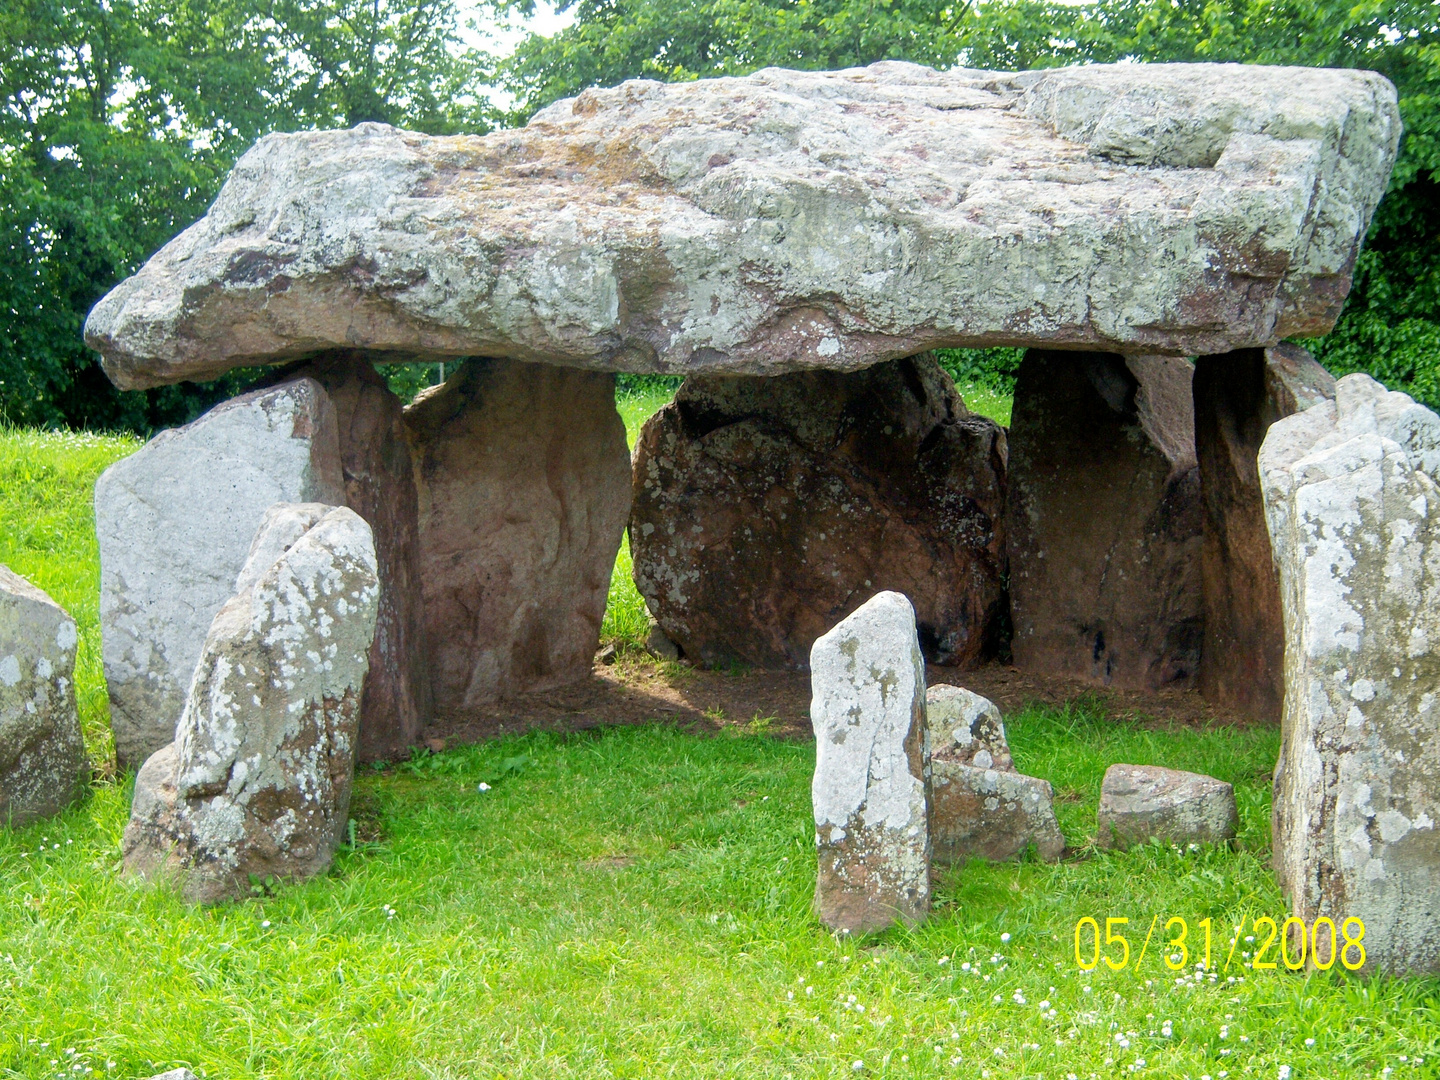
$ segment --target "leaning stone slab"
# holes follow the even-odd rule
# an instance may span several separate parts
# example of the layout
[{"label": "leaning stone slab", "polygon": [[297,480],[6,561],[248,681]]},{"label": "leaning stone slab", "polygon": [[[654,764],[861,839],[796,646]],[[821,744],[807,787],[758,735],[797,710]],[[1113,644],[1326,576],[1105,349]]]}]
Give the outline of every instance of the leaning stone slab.
[{"label": "leaning stone slab", "polygon": [[0,564],[0,825],[21,825],[57,813],[75,801],[87,763],[76,707],[73,673],[77,641],[76,624],[58,604],[31,583]]},{"label": "leaning stone slab", "polygon": [[1364,920],[1367,967],[1401,975],[1440,972],[1440,659],[1440,486],[1440,418],[1401,393],[1389,392],[1365,375],[1350,375],[1337,382],[1335,399],[1274,423],[1259,452],[1259,466],[1284,615],[1286,691],[1272,823],[1275,868],[1295,914],[1311,923],[1319,916]]},{"label": "leaning stone slab", "polygon": [[633,81],[555,102],[519,130],[435,138],[368,123],[351,130],[268,135],[240,159],[210,211],[93,308],[85,332],[113,381],[126,389],[215,376],[235,366],[277,362],[340,347],[424,356],[498,356],[603,370],[770,374],[817,368],[852,370],[940,346],[1056,346],[1128,353],[1211,354],[1327,332],[1347,295],[1357,248],[1387,181],[1400,131],[1394,87],[1374,72],[1218,64],[1120,64],[1015,73],[929,69],[896,61],[836,72],[761,71],[747,77],[672,83]]},{"label": "leaning stone slab", "polygon": [[1284,342],[1275,348],[1241,350],[1223,355],[1197,357],[1194,377],[1195,437],[1204,509],[1202,559],[1204,607],[1204,638],[1198,683],[1202,695],[1223,709],[1258,720],[1278,723],[1282,713],[1284,637],[1278,580],[1266,526],[1257,463],[1259,448],[1273,422],[1335,396],[1335,379],[1302,348]]},{"label": "leaning stone slab", "polygon": [[268,507],[281,501],[345,502],[334,409],[321,386],[306,378],[235,397],[188,425],[158,434],[136,453],[108,468],[95,484],[95,507],[101,566],[100,610],[103,657],[118,761],[135,766],[172,739],[210,623],[231,593],[252,539]]},{"label": "leaning stone slab", "polygon": [[836,931],[859,933],[882,930],[897,920],[912,925],[928,914],[930,857],[925,736],[925,670],[911,604],[898,593],[883,591],[815,642],[811,653],[812,721],[818,747],[812,790],[818,857],[815,909],[822,922]]},{"label": "leaning stone slab", "polygon": [[1004,608],[1005,433],[994,421],[970,413],[934,356],[926,354],[847,373],[817,371],[773,378],[693,377],[645,425],[636,444],[630,542],[636,585],[664,632],[692,662],[717,666],[739,661],[758,667],[804,669],[814,640],[878,590],[914,597],[922,647],[931,662],[972,667],[994,652]]},{"label": "leaning stone slab", "polygon": [[1014,767],[998,708],[991,701],[960,687],[937,685],[927,689],[927,725],[931,750],[931,831],[934,860],[954,864],[975,857],[998,861],[1020,857],[1032,844],[1041,860],[1054,861],[1062,855],[1065,844],[1053,810],[1053,790],[1048,781],[1020,774]]},{"label": "leaning stone slab", "polygon": [[1159,767],[1114,764],[1105,772],[1097,818],[1098,842],[1101,847],[1122,847],[1147,842],[1153,838],[1174,844],[1211,843],[1234,838],[1239,822],[1233,786],[1205,775]]},{"label": "leaning stone slab", "polygon": [[344,833],[353,778],[362,686],[375,627],[379,593],[377,562],[371,528],[351,510],[315,504],[281,504],[268,511],[232,596],[211,625],[174,742],[152,755],[137,775],[134,802],[121,847],[128,872],[173,882],[190,902],[212,903],[246,894],[251,876],[300,879],[325,871]]}]

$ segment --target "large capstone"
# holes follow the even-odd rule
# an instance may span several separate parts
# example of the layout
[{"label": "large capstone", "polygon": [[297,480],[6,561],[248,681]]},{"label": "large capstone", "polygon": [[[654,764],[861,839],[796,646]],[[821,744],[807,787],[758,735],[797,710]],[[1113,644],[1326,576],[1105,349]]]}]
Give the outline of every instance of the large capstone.
[{"label": "large capstone", "polygon": [[927,688],[926,719],[931,756],[931,835],[935,861],[959,864],[972,857],[998,861],[1020,857],[1033,847],[1038,858],[1055,862],[1066,847],[1055,816],[1053,789],[1048,781],[1019,773],[1013,764],[1000,712],[991,701],[961,687],[938,685]]},{"label": "large capstone", "polygon": [[925,744],[925,669],[910,601],[898,593],[883,592],[874,597],[816,642],[811,653],[812,720],[817,746],[812,792],[819,862],[814,907],[820,920],[834,930],[856,934],[883,929],[897,920],[914,925],[930,910],[927,751]]},{"label": "large capstone", "polygon": [[187,426],[159,433],[139,451],[109,467],[95,483],[95,509],[101,569],[100,615],[103,657],[117,757],[122,766],[136,766],[173,739],[200,652],[212,620],[230,595],[257,528],[271,504],[287,501],[345,502],[335,411],[327,394],[315,380],[300,378],[226,401]]},{"label": "large capstone", "polygon": [[1033,351],[1025,355],[1017,378],[1010,435],[1009,503],[1007,525],[1014,662],[1025,671],[1060,674],[1123,688],[1151,689],[1191,679],[1199,666],[1203,632],[1201,554],[1202,524],[1200,481],[1194,446],[1191,365],[1183,359]]},{"label": "large capstone", "polygon": [[624,425],[615,408],[613,375],[504,360],[472,360],[440,386],[424,391],[405,412],[419,487],[419,589],[433,700],[440,714],[454,714],[512,693],[552,688],[588,677],[596,651],[611,577],[629,509],[631,473]]},{"label": "large capstone", "polygon": [[1359,244],[1388,179],[1400,131],[1394,87],[1375,72],[1223,64],[1097,65],[1013,74],[885,62],[835,73],[766,69],[749,76],[669,83],[634,81],[555,102],[518,130],[436,138],[369,123],[350,130],[268,135],[240,159],[209,212],[93,308],[85,332],[113,381],[126,389],[215,376],[230,369],[352,347],[424,357],[501,356],[602,370],[771,374],[818,368],[849,370],[943,346],[1060,346],[1126,353],[1215,354],[1328,331],[1347,293]]},{"label": "large capstone", "polygon": [[235,585],[237,592],[214,617],[174,741],[152,755],[140,770],[122,848],[127,871],[174,884],[189,901],[210,903],[249,894],[252,878],[302,879],[325,871],[346,828],[360,717],[360,698],[375,630],[380,589],[372,529],[350,509],[311,504],[275,506],[265,517]]},{"label": "large capstone", "polygon": [[1273,805],[1273,848],[1277,874],[1298,918],[1362,919],[1367,968],[1398,974],[1440,972],[1440,661],[1440,489],[1433,478],[1440,467],[1440,416],[1358,373],[1338,380],[1335,399],[1273,423],[1260,450],[1259,465],[1266,517],[1279,574],[1285,633],[1286,693]]},{"label": "large capstone", "polygon": [[1334,397],[1335,379],[1304,350],[1288,343],[1267,350],[1253,349],[1197,358],[1194,379],[1195,435],[1204,507],[1202,563],[1204,606],[1204,638],[1198,684],[1206,698],[1230,712],[1262,721],[1280,722],[1284,689],[1282,620],[1278,581],[1266,526],[1256,457],[1267,431],[1275,421]]},{"label": "large capstone", "polygon": [[934,356],[925,354],[851,373],[814,372],[770,378],[690,377],[672,402],[647,421],[637,444],[634,465],[634,503],[629,529],[636,584],[665,635],[692,661],[719,665],[737,660],[763,667],[804,669],[814,640],[877,591],[892,590],[914,599],[922,649],[932,662],[970,665],[995,652],[1003,614],[1005,434],[993,421],[969,413]]},{"label": "large capstone", "polygon": [[73,674],[77,642],[77,626],[65,610],[32,583],[0,564],[0,825],[21,825],[58,812],[76,800],[88,764],[77,714]]}]

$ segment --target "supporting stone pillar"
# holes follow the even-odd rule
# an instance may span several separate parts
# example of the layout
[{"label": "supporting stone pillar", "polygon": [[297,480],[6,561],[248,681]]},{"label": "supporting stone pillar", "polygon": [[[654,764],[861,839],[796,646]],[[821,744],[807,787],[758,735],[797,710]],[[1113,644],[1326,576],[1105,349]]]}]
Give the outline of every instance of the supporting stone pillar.
[{"label": "supporting stone pillar", "polygon": [[402,418],[402,405],[364,352],[329,353],[306,364],[298,373],[316,379],[328,392],[336,412],[346,503],[372,527],[378,559],[381,594],[374,638],[364,685],[360,732],[359,761],[394,759],[418,741],[422,725],[432,712],[421,621],[417,496],[413,470]]},{"label": "supporting stone pillar", "polygon": [[404,414],[419,483],[419,585],[434,704],[439,713],[454,713],[519,692],[545,689],[584,679],[592,669],[614,564],[630,507],[631,470],[624,425],[614,406],[614,375],[507,360],[470,359],[442,385],[422,392]]},{"label": "supporting stone pillar", "polygon": [[1195,437],[1204,508],[1202,562],[1205,632],[1198,684],[1203,695],[1217,706],[1253,719],[1279,723],[1283,698],[1283,630],[1278,580],[1265,523],[1257,461],[1258,450],[1273,422],[1333,397],[1335,380],[1299,346],[1284,344],[1270,349],[1250,349],[1197,358],[1194,379]]},{"label": "supporting stone pillar", "polygon": [[815,639],[879,590],[894,590],[914,602],[926,659],[943,664],[971,665],[996,652],[1003,615],[1005,436],[998,424],[967,412],[949,377],[929,353],[848,373],[819,371],[765,378],[690,377],[670,404],[644,425],[635,453],[635,501],[629,529],[637,585],[664,633],[694,662],[719,665],[739,661],[763,667],[805,669]]},{"label": "supporting stone pillar", "polygon": [[1184,359],[1033,350],[1026,353],[1018,376],[1010,438],[1008,535],[1014,659],[1021,669],[1083,678],[1104,685],[1148,689],[1191,679],[1197,669],[1202,636],[1200,491],[1194,446],[1190,364]]}]

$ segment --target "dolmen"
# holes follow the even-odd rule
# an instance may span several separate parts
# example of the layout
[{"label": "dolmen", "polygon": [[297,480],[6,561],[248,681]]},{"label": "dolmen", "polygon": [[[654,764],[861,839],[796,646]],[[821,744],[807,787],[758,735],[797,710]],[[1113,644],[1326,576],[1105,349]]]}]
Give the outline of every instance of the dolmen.
[{"label": "dolmen", "polygon": [[127,872],[172,884],[189,902],[212,903],[247,895],[255,881],[302,879],[325,871],[345,834],[359,732],[361,697],[376,629],[380,592],[378,562],[371,527],[351,509],[312,503],[281,503],[267,510],[232,590],[207,632],[174,741],[149,756],[136,777],[134,801],[121,848]]},{"label": "dolmen", "polygon": [[21,826],[59,812],[76,801],[90,772],[75,703],[74,666],[78,637],[76,623],[62,607],[30,582],[0,563],[0,825]]},{"label": "dolmen", "polygon": [[1440,416],[1358,373],[1338,380],[1334,399],[1278,421],[1268,431],[1258,457],[1265,512],[1279,573],[1285,623],[1286,686],[1281,753],[1275,776],[1272,831],[1275,868],[1296,916],[1313,925],[1318,918],[1362,920],[1366,970],[1433,974],[1440,970],[1440,697],[1440,577],[1440,473]]}]

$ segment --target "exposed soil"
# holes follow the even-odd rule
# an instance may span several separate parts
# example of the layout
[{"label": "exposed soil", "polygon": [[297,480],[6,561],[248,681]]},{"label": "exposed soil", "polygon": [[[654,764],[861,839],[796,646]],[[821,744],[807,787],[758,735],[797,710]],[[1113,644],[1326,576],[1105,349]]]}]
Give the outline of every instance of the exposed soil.
[{"label": "exposed soil", "polygon": [[[475,742],[502,734],[534,730],[573,731],[602,726],[666,722],[699,732],[715,733],[726,727],[747,726],[782,738],[807,739],[813,737],[809,717],[810,685],[808,673],[704,670],[630,653],[621,655],[613,665],[596,664],[589,680],[557,690],[528,694],[463,714],[441,717],[426,728],[425,739],[461,743]],[[1007,716],[1030,703],[1057,705],[1083,698],[1108,715],[1159,728],[1243,725],[1248,722],[1215,709],[1192,689],[1169,689],[1154,693],[1109,690],[1067,678],[1027,674],[1001,664],[968,671],[932,666],[927,673],[928,682],[961,685],[994,701]]]}]

